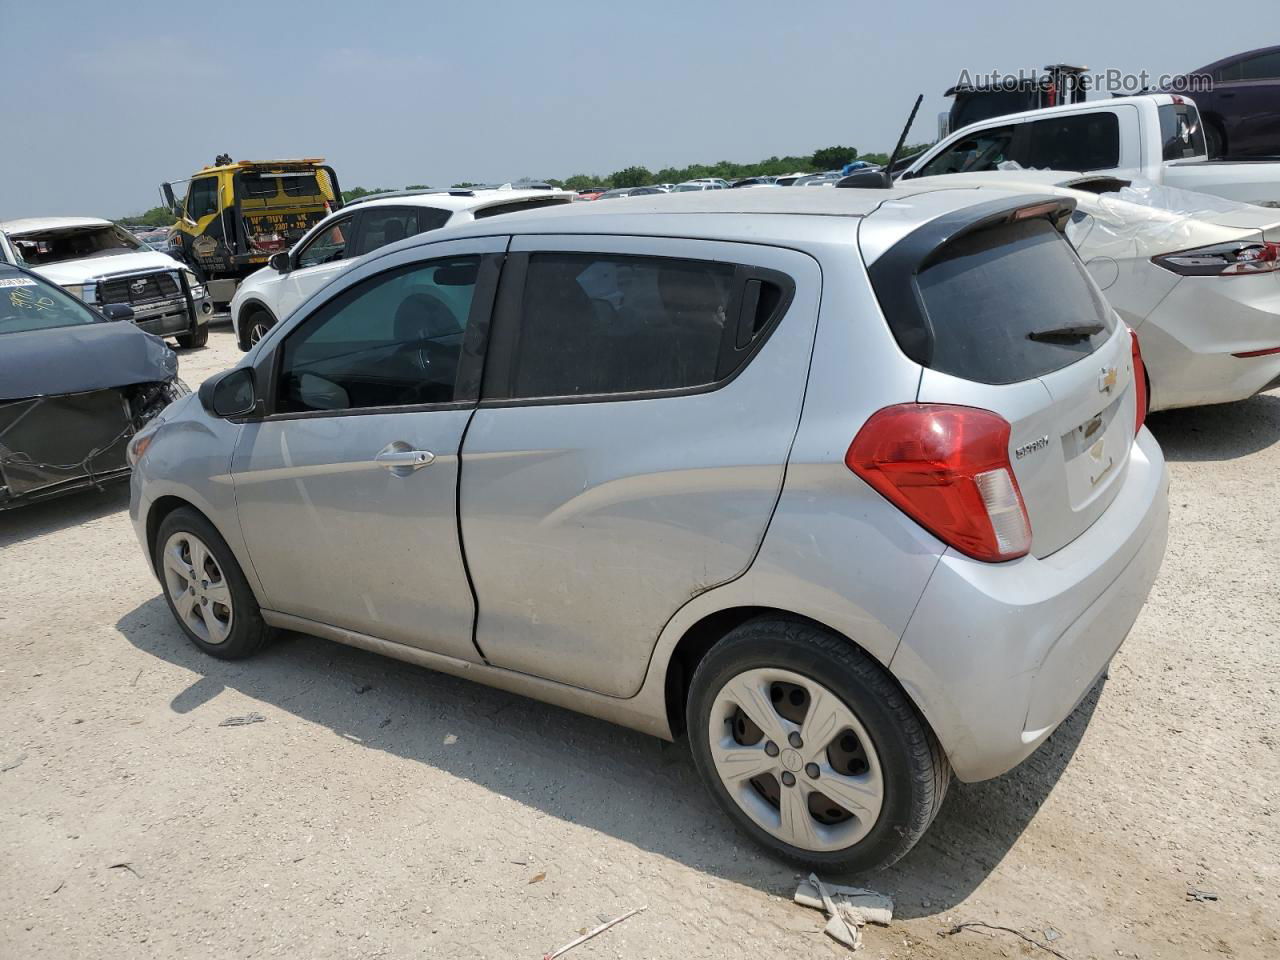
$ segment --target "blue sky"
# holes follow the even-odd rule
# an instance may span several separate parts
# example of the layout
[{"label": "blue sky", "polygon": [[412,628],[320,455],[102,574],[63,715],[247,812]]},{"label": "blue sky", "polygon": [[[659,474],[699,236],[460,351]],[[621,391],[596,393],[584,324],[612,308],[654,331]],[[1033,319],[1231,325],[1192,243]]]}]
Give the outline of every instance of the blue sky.
[{"label": "blue sky", "polygon": [[917,91],[927,95],[912,139],[931,139],[946,89],[963,69],[1014,71],[1059,61],[1156,73],[1186,70],[1273,41],[1253,14],[1219,15],[1198,2],[959,3],[954,0],[795,4],[742,0],[721,4],[657,0],[631,6],[570,2],[459,4],[381,0],[295,3],[0,0],[0,53],[9,118],[0,155],[0,219],[39,214],[122,215],[156,205],[158,182],[185,176],[224,151],[239,159],[323,155],[334,165],[344,186],[399,186],[602,173],[635,163],[650,167],[800,154],[840,142],[865,151],[889,150]]}]

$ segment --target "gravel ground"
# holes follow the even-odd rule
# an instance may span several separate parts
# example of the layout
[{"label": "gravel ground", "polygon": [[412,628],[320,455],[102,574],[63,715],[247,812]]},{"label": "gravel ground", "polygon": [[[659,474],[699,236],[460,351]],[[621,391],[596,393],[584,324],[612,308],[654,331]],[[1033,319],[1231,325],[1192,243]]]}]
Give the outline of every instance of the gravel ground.
[{"label": "gravel ground", "polygon": [[[820,934],[819,914],[790,904],[796,873],[760,854],[721,819],[697,780],[686,750],[593,720],[323,641],[289,635],[252,661],[226,664],[198,654],[173,623],[127,523],[127,492],[117,487],[0,515],[0,957],[371,957],[534,958],[633,906],[649,909],[572,952],[569,958],[836,957],[845,951]],[[1066,958],[1280,956],[1280,719],[1280,581],[1274,559],[1280,540],[1280,393],[1234,405],[1154,416],[1151,425],[1171,461],[1173,525],[1161,578],[1107,678],[1035,757],[995,782],[955,786],[930,834],[899,866],[861,880],[898,899],[894,925],[868,930],[864,956],[935,958],[1051,956],[1007,932],[980,929],[940,935],[965,920],[1007,926],[1044,941]],[[208,348],[182,353],[182,374],[193,386],[238,355],[227,330],[215,330]],[[253,712],[265,722],[221,728],[220,721]],[[1188,902],[1188,887],[1215,892],[1217,901]]]}]

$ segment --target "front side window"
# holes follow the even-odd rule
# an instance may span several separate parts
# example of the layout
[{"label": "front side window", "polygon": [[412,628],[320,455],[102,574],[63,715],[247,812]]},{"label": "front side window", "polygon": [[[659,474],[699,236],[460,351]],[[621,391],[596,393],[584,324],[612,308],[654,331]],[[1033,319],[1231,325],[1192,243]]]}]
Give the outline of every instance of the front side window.
[{"label": "front side window", "polygon": [[187,216],[195,221],[217,211],[217,180],[214,176],[193,180],[190,186],[186,203]]},{"label": "front side window", "polygon": [[440,259],[403,267],[359,283],[324,305],[285,337],[281,354],[277,412],[331,411],[451,402],[454,398],[459,360],[477,278],[479,256]]},{"label": "front side window", "polygon": [[648,257],[549,252],[530,255],[511,380],[511,397],[527,398],[626,393],[695,387],[714,383],[728,319],[735,267],[727,263]]},{"label": "front side window", "polygon": [[352,225],[352,218],[346,217],[335,221],[324,228],[304,246],[297,256],[297,268],[305,268],[338,261],[345,259],[347,255],[347,245]]},{"label": "front side window", "polygon": [[967,172],[976,172],[996,169],[1000,163],[1012,159],[1009,155],[1015,129],[1012,125],[978,132],[962,138],[951,147],[930,161],[919,171],[918,176],[928,176]]},{"label": "front side window", "polygon": [[1086,171],[1119,167],[1120,143],[1118,116],[1112,112],[1098,112],[1054,117],[1030,123],[1026,159],[1018,158],[1024,167],[1055,170]]},{"label": "front side window", "polygon": [[0,265],[0,335],[99,322],[97,317],[78,300],[55,285],[34,278],[19,271]]}]

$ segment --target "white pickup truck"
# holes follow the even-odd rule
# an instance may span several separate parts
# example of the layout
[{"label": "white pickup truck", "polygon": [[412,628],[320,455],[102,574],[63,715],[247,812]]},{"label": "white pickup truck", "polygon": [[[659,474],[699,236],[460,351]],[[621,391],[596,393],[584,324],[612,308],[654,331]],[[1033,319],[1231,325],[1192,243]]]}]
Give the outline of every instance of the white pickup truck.
[{"label": "white pickup truck", "polygon": [[23,264],[92,306],[123,303],[133,310],[133,322],[144,331],[163,337],[173,337],[182,348],[199,347],[206,343],[213,306],[204,286],[188,268],[166,254],[151,250],[125,230],[105,219],[78,217],[44,217],[0,222],[0,262]]},{"label": "white pickup truck", "polygon": [[1178,95],[1156,94],[1077,103],[997,117],[963,127],[925,152],[902,173],[902,178],[1006,169],[1052,169],[1112,175],[1119,179],[1136,179],[1265,206],[1280,206],[1280,163],[1268,160],[1209,161],[1199,112],[1193,100]]}]

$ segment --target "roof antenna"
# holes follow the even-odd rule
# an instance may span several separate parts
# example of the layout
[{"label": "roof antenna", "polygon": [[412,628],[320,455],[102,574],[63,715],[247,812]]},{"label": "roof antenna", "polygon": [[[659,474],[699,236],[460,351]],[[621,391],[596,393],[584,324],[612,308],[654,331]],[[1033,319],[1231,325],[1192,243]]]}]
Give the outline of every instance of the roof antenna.
[{"label": "roof antenna", "polygon": [[893,186],[892,170],[905,144],[906,139],[923,100],[923,94],[919,94],[893,152],[883,168],[878,171],[861,171],[853,173],[837,182],[835,187],[873,189],[887,189]]}]

